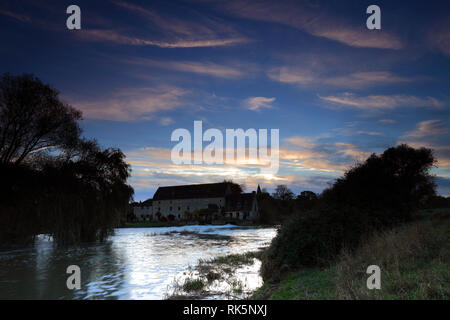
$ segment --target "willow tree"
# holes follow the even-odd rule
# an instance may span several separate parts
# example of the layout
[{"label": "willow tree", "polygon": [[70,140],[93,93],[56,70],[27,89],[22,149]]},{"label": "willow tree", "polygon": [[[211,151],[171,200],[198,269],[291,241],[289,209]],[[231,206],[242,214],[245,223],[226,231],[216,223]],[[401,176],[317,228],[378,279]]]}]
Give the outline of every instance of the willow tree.
[{"label": "willow tree", "polygon": [[125,161],[125,155],[118,149],[102,149],[95,140],[89,140],[82,137],[78,122],[81,118],[81,112],[60,100],[58,91],[31,75],[13,76],[6,74],[0,80],[0,176],[0,243],[32,241],[35,235],[42,233],[50,234],[59,245],[101,240],[110,235],[128,209],[129,202],[132,198],[133,190],[127,183],[131,168]]},{"label": "willow tree", "polygon": [[81,120],[81,112],[60,100],[58,91],[31,75],[13,76],[5,73],[0,80],[0,163],[11,163],[20,164],[29,155],[38,151],[50,148],[67,148],[77,143],[81,133],[77,120]]}]

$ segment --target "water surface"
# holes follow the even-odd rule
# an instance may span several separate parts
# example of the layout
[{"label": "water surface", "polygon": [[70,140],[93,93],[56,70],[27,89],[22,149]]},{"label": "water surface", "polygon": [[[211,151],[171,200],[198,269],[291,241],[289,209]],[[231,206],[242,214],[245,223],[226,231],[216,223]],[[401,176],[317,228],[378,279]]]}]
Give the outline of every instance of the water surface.
[{"label": "water surface", "polygon": [[[175,279],[197,263],[198,259],[207,259],[223,255],[253,251],[268,245],[277,232],[272,228],[246,228],[226,225],[224,226],[194,226],[159,228],[131,228],[117,229],[115,234],[106,243],[61,249],[55,248],[51,240],[42,236],[33,248],[0,252],[0,299],[164,299]],[[67,277],[66,270],[69,265],[78,265],[81,270],[81,289],[73,291],[67,289],[66,284]],[[248,278],[253,282],[248,286],[259,286],[261,281],[254,269],[249,268]]]}]

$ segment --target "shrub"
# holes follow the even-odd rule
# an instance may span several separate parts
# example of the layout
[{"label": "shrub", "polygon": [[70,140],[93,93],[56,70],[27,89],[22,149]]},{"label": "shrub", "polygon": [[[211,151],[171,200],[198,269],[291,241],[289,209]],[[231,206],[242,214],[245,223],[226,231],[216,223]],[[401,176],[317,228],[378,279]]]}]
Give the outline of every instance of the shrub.
[{"label": "shrub", "polygon": [[367,215],[353,208],[340,209],[329,207],[318,208],[305,214],[300,214],[293,217],[284,223],[269,247],[263,255],[262,260],[261,274],[264,279],[272,277],[280,278],[280,273],[284,273],[290,270],[294,270],[302,266],[323,266],[327,265],[329,261],[333,260],[344,246],[349,247],[355,247],[363,234],[369,232],[367,220]]}]

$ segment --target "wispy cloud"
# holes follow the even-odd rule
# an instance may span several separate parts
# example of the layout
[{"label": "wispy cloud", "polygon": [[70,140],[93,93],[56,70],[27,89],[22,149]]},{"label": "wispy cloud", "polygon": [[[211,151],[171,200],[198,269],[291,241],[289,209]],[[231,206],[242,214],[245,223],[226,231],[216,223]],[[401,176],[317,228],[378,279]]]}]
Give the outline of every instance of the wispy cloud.
[{"label": "wispy cloud", "polygon": [[164,126],[167,126],[174,123],[174,120],[172,118],[168,117],[163,117],[159,119],[160,124]]},{"label": "wispy cloud", "polygon": [[429,120],[425,121],[422,121],[418,123],[415,129],[407,133],[405,137],[420,138],[450,134],[450,127],[444,123],[440,120]]},{"label": "wispy cloud", "polygon": [[387,85],[397,83],[406,83],[414,81],[414,79],[398,76],[390,72],[386,71],[377,71],[373,72],[358,72],[350,74],[346,76],[330,77],[325,79],[325,83],[330,85],[343,87],[341,86],[352,88],[358,88],[371,86],[378,85]]},{"label": "wispy cloud", "polygon": [[352,93],[346,93],[336,96],[318,96],[321,100],[332,103],[332,106],[337,107],[345,107],[368,111],[378,111],[391,110],[400,107],[419,107],[442,108],[444,103],[435,98],[431,97],[421,98],[416,96],[406,95],[380,95],[358,96]]},{"label": "wispy cloud", "polygon": [[89,35],[92,39],[114,41],[118,43],[136,45],[147,45],[156,46],[164,48],[185,48],[204,47],[229,46],[241,44],[249,42],[249,39],[241,35],[233,29],[230,23],[226,23],[207,15],[203,15],[196,11],[185,8],[183,18],[155,10],[148,4],[143,6],[123,1],[113,1],[114,4],[131,12],[145,19],[148,24],[151,25],[151,29],[156,31],[164,40],[154,40],[137,38],[120,35],[109,37],[98,32]]},{"label": "wispy cloud", "polygon": [[246,74],[241,66],[228,65],[209,62],[181,61],[165,61],[152,59],[142,58],[135,58],[131,59],[124,60],[124,62],[141,66],[150,67],[162,68],[184,72],[187,72],[205,75],[223,78],[238,78],[243,76]]},{"label": "wispy cloud", "polygon": [[329,39],[354,47],[361,47],[387,49],[401,49],[403,45],[402,41],[396,36],[386,31],[380,32],[368,32],[368,30],[351,24],[349,22],[330,13],[323,7],[319,7],[311,1],[281,2],[264,1],[227,1],[226,4],[228,11],[241,17],[270,22],[274,22],[290,26],[294,28],[299,29],[312,35]]},{"label": "wispy cloud", "polygon": [[177,87],[163,86],[155,88],[126,88],[118,90],[107,96],[101,97],[94,100],[87,100],[68,99],[76,101],[71,103],[83,112],[84,117],[94,119],[98,119],[118,121],[126,121],[149,120],[154,119],[156,113],[160,111],[166,111],[175,109],[183,104],[183,98],[189,94],[189,91]]},{"label": "wispy cloud", "polygon": [[228,46],[244,43],[249,41],[244,38],[207,39],[201,40],[185,40],[163,41],[150,40],[132,36],[124,35],[114,30],[109,30],[92,29],[88,30],[79,30],[76,35],[82,39],[89,41],[96,41],[111,42],[122,45],[143,46],[155,46],[163,48],[186,48],[205,47]]},{"label": "wispy cloud", "polygon": [[289,67],[286,66],[278,68],[273,68],[266,73],[271,79],[279,82],[302,86],[322,86],[326,85],[336,87],[357,89],[380,85],[386,85],[402,83],[407,83],[417,80],[412,78],[402,77],[394,74],[388,71],[356,72],[348,74],[336,76],[331,76],[328,74],[329,70],[325,71],[316,70],[310,66],[307,68]]},{"label": "wispy cloud", "polygon": [[446,176],[450,177],[450,147],[448,143],[450,132],[450,126],[442,120],[425,120],[427,121],[422,121],[416,124],[415,128],[407,132],[399,138],[398,143],[406,143],[415,148],[424,147],[433,149],[438,161],[438,167],[441,175],[445,172]]},{"label": "wispy cloud", "polygon": [[8,10],[0,9],[0,14],[17,20],[23,22],[31,23],[32,21],[32,20],[29,16],[22,14],[16,13]]},{"label": "wispy cloud", "polygon": [[305,171],[326,172],[336,174],[341,174],[353,164],[357,162],[365,160],[372,152],[363,150],[358,145],[345,142],[329,142],[320,137],[313,137],[295,136],[284,139],[287,145],[280,150],[280,159],[282,159],[284,164],[296,168],[296,171]]},{"label": "wispy cloud", "polygon": [[430,28],[428,32],[428,42],[434,47],[446,54],[450,56],[450,17],[447,17],[446,19],[436,22],[435,25]]},{"label": "wispy cloud", "polygon": [[262,109],[269,109],[273,108],[273,107],[272,103],[277,99],[274,97],[270,98],[264,97],[250,97],[245,100],[245,104],[247,108],[248,109],[254,111],[259,111]]},{"label": "wispy cloud", "polygon": [[381,119],[377,122],[384,124],[395,124],[396,122],[395,120],[391,119]]}]

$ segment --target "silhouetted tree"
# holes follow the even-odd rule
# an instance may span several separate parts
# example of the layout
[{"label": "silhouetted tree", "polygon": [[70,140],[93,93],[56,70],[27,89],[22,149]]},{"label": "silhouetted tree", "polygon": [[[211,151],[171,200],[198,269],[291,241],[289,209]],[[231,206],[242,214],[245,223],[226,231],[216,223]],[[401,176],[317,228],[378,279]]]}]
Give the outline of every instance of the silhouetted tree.
[{"label": "silhouetted tree", "polygon": [[[57,91],[44,84],[37,78],[27,75],[16,77],[5,74],[0,82],[0,179],[0,244],[32,242],[35,236],[42,233],[51,234],[58,245],[103,240],[120,224],[129,209],[129,203],[133,195],[133,189],[126,183],[130,173],[130,167],[125,161],[125,155],[118,149],[102,149],[95,140],[87,140],[80,137],[81,133],[77,120],[81,118],[82,113],[59,101]],[[48,148],[52,148],[53,152],[41,152]]]},{"label": "silhouetted tree", "polygon": [[373,213],[373,218],[382,225],[390,224],[395,221],[402,222],[409,220],[413,211],[435,194],[435,184],[429,171],[436,161],[431,150],[425,148],[415,149],[403,144],[396,147],[389,148],[380,155],[373,154],[363,163],[358,165],[346,172],[342,178],[337,179],[331,188],[325,190],[322,194],[323,201],[331,205],[342,207],[350,206],[360,208]]},{"label": "silhouetted tree", "polygon": [[266,279],[274,274],[279,274],[282,268],[293,270],[303,266],[328,265],[340,252],[343,247],[351,250],[357,247],[363,238],[367,237],[374,231],[386,229],[411,220],[413,212],[435,195],[435,185],[433,181],[433,177],[429,172],[435,161],[432,151],[426,148],[414,149],[404,144],[388,149],[380,155],[373,154],[364,162],[357,165],[349,170],[328,189],[323,192],[317,204],[310,210],[298,215],[293,215],[289,221],[285,222],[269,248],[263,256],[262,275]]},{"label": "silhouetted tree", "polygon": [[307,210],[312,208],[317,202],[318,198],[316,194],[314,192],[310,191],[303,191],[297,196],[297,200],[299,207],[303,210]]},{"label": "silhouetted tree", "polygon": [[67,148],[76,144],[79,138],[81,131],[76,121],[81,119],[81,112],[62,102],[58,96],[58,91],[31,75],[13,76],[4,73],[0,81],[0,163],[7,163],[12,161],[19,164],[31,153],[49,148]]},{"label": "silhouetted tree", "polygon": [[294,193],[285,185],[278,185],[275,190],[275,191],[272,196],[273,196],[273,198],[284,201],[288,200],[292,200],[294,197]]}]

